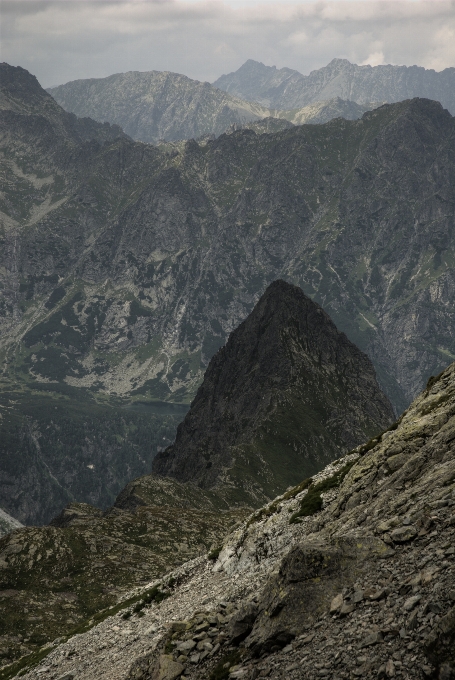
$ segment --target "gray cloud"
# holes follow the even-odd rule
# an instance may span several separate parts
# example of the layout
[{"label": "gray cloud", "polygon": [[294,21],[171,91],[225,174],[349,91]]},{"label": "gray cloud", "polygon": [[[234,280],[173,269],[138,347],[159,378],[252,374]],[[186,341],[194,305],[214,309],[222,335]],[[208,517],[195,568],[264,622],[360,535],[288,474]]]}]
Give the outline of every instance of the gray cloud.
[{"label": "gray cloud", "polygon": [[210,0],[203,2],[183,2],[179,0],[87,1],[67,0],[4,0],[2,7],[2,60],[24,67],[36,75],[45,87],[80,78],[99,77],[130,70],[168,70],[185,74],[196,79],[212,81],[222,74],[236,69],[249,57],[270,65],[287,66],[307,73],[326,64],[334,57],[344,57],[355,63],[420,65],[438,70],[455,65],[455,0],[428,1],[412,0],[331,1],[282,3],[270,1],[254,5],[251,0],[231,0],[230,5]]}]

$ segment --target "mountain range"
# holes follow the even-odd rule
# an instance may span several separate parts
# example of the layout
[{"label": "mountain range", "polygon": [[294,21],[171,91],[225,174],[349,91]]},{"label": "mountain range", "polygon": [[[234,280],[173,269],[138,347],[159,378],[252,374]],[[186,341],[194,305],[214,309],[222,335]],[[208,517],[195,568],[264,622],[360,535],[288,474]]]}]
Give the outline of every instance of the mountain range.
[{"label": "mountain range", "polygon": [[253,101],[268,107],[279,109],[297,109],[319,101],[331,100],[336,97],[361,104],[373,102],[385,102],[392,103],[416,97],[422,97],[438,101],[453,114],[455,114],[455,67],[447,68],[440,72],[416,66],[380,65],[372,67],[368,65],[360,66],[343,59],[335,58],[325,67],[312,71],[307,77],[292,69],[271,67],[250,59],[235,72],[223,75],[214,82],[214,86],[232,95],[248,101]]},{"label": "mountain range", "polygon": [[337,117],[353,120],[383,103],[392,103],[416,97],[422,97],[439,101],[453,114],[455,110],[455,68],[449,68],[439,73],[419,67],[393,66],[358,66],[342,59],[334,59],[328,65],[305,76],[292,69],[270,67],[250,59],[235,72],[221,77],[212,85],[194,80],[180,74],[154,71],[119,73],[105,78],[76,80],[47,90],[64,109],[79,116],[88,116],[97,121],[117,124],[135,140],[151,143],[194,138],[209,135],[219,136],[231,126],[249,126],[256,121],[269,117],[284,119],[295,124],[314,124],[323,123]]},{"label": "mountain range", "polygon": [[374,108],[374,104],[366,103],[361,105],[335,97],[328,101],[321,101],[289,111],[271,109],[248,99],[242,99],[227,93],[207,82],[203,83],[175,73],[151,71],[115,74],[106,78],[77,80],[47,90],[65,110],[82,117],[89,117],[97,121],[117,124],[135,140],[150,143],[196,138],[206,135],[218,136],[232,126],[240,127],[249,126],[265,118],[279,118],[296,124],[325,122],[335,117],[357,119],[366,111]]},{"label": "mountain range", "polygon": [[[176,427],[157,412],[148,455],[124,460],[125,452],[141,445],[143,430],[124,407],[151,401],[183,403],[181,415],[196,393],[209,360],[245,318],[270,282],[280,277],[299,286],[328,312],[339,329],[373,360],[379,381],[399,414],[432,375],[438,373],[455,354],[453,307],[454,118],[439,104],[422,98],[379,107],[356,121],[337,119],[323,125],[294,126],[269,135],[242,129],[211,139],[155,147],[132,141],[118,128],[88,120],[82,122],[63,110],[26,70],[2,65],[2,143],[1,320],[2,392],[6,409],[2,422],[2,496],[5,510],[23,522],[36,521],[37,509],[47,498],[46,521],[67,501],[99,502],[98,485],[109,490],[105,508],[130,478],[149,471],[153,455],[172,441]],[[105,471],[98,460],[92,460],[95,440],[89,414],[95,404],[119,420],[108,447],[112,462]],[[58,428],[65,409],[75,412],[82,408],[81,429],[72,439],[65,424],[63,443]],[[82,498],[89,464],[100,472]],[[44,392],[50,400],[36,417],[36,404]]]},{"label": "mountain range", "polygon": [[[444,367],[454,353],[453,292],[454,118],[438,102],[420,98],[380,106],[357,119],[298,126],[277,117],[231,122],[226,133],[154,146],[133,140],[120,128],[65,112],[26,70],[0,65],[1,200],[0,488],[2,496],[0,551],[0,679],[123,680],[334,678],[452,678],[455,671],[455,486],[455,364]],[[49,525],[21,527],[8,513],[28,523],[45,520],[58,507]]]}]

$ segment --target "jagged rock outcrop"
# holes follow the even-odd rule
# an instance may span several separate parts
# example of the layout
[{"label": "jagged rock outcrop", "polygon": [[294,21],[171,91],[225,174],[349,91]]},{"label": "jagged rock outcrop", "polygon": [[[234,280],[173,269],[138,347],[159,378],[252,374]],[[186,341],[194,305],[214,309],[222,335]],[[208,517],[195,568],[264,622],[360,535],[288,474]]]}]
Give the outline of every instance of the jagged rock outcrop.
[{"label": "jagged rock outcrop", "polygon": [[430,380],[426,389],[389,430],[313,476],[312,484],[300,484],[254,514],[228,536],[215,553],[186,564],[168,574],[167,579],[174,579],[171,595],[160,604],[145,601],[153,583],[135,595],[143,603],[139,615],[134,612],[134,603],[125,602],[124,609],[83,634],[56,644],[38,666],[25,673],[26,680],[38,680],[46,667],[57,677],[69,674],[80,680],[153,680],[183,677],[195,680],[218,678],[313,680],[318,677],[379,679],[394,678],[451,680],[454,672],[455,550],[455,364],[451,364],[442,374]]},{"label": "jagged rock outcrop", "polygon": [[242,99],[259,102],[265,106],[280,109],[293,109],[303,107],[309,104],[338,97],[362,104],[369,102],[396,102],[415,97],[423,97],[439,101],[453,114],[455,114],[455,68],[447,68],[440,72],[415,66],[380,65],[375,67],[352,64],[347,59],[333,59],[327,66],[313,71],[307,77],[290,68],[277,69],[250,59],[235,72],[222,76],[214,82],[214,86]]},{"label": "jagged rock outcrop", "polygon": [[177,431],[176,442],[154,458],[152,470],[155,474],[174,477],[180,481],[192,481],[202,488],[226,487],[231,488],[232,500],[273,498],[279,491],[318,471],[324,463],[386,428],[393,419],[392,407],[377,384],[372,364],[365,355],[337,330],[326,313],[297,287],[279,279],[269,286],[245,321],[231,334],[226,345],[212,358],[190,410]]}]

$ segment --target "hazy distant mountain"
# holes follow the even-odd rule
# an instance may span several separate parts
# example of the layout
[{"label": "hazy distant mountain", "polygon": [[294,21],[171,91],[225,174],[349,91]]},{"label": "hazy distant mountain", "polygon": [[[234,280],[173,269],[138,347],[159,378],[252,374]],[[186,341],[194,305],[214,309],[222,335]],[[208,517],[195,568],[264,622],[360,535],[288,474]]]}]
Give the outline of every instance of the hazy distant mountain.
[{"label": "hazy distant mountain", "polygon": [[242,124],[248,121],[261,119],[270,115],[269,110],[255,103],[241,101],[236,97],[227,94],[207,83],[203,83],[175,73],[152,71],[115,74],[106,78],[77,80],[47,90],[63,108],[79,116],[88,116],[100,122],[108,121],[120,125],[126,133],[138,141],[153,142],[163,139],[170,141],[200,137],[205,134],[222,134],[231,124]]},{"label": "hazy distant mountain", "polygon": [[241,124],[233,124],[226,132],[231,132],[241,129],[250,129],[259,134],[266,133],[273,133],[293,127],[294,125],[313,124],[322,124],[330,121],[336,118],[343,118],[347,120],[357,120],[367,111],[377,108],[379,104],[370,104],[360,105],[354,102],[342,100],[338,97],[328,101],[321,101],[298,109],[287,111],[283,111],[271,110],[274,116]]},{"label": "hazy distant mountain", "polygon": [[455,68],[448,68],[440,72],[416,66],[403,66],[383,65],[374,67],[351,64],[347,59],[333,59],[328,65],[305,76],[294,70],[287,68],[277,69],[253,60],[249,60],[235,72],[220,77],[213,84],[218,88],[243,99],[257,102],[268,107],[285,110],[299,108],[318,101],[327,100],[337,97],[363,104],[370,102],[396,102],[416,97],[423,97],[438,101],[453,114],[455,114]]},{"label": "hazy distant mountain", "polygon": [[356,120],[362,117],[365,112],[378,107],[380,103],[372,103],[358,104],[354,102],[335,97],[334,99],[318,101],[300,108],[288,111],[275,111],[274,116],[291,121],[294,125],[311,124],[320,124],[325,123],[335,118],[343,118],[347,120]]},{"label": "hazy distant mountain", "polygon": [[[155,143],[161,140],[174,141],[211,135],[218,136],[229,129],[239,129],[247,127],[262,132],[275,132],[289,126],[279,123],[277,119],[285,120],[295,124],[312,123],[323,123],[337,117],[352,119],[360,118],[366,110],[374,108],[375,104],[358,105],[354,102],[344,101],[338,97],[302,108],[284,111],[266,108],[259,104],[243,100],[225,93],[207,83],[202,83],[174,73],[153,71],[118,74],[102,79],[77,80],[48,90],[54,99],[66,110],[78,116],[89,116],[95,120],[120,125],[134,140]],[[267,119],[267,123],[261,124],[262,119]]]}]

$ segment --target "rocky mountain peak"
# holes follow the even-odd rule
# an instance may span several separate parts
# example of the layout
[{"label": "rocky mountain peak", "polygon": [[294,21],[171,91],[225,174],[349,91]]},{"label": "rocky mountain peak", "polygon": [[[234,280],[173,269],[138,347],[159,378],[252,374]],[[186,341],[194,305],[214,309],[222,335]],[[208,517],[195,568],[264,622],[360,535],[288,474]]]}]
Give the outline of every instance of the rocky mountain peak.
[{"label": "rocky mountain peak", "polygon": [[383,429],[393,420],[393,410],[388,400],[378,387],[373,367],[368,358],[339,331],[321,307],[308,298],[300,288],[280,279],[270,284],[247,319],[231,334],[226,344],[212,359],[189,412],[178,430],[175,443],[156,456],[152,465],[155,474],[174,477],[181,481],[192,481],[205,488],[228,483],[234,483],[236,496],[241,498],[240,487],[246,496],[269,497],[321,466],[326,459],[355,446],[366,437]]},{"label": "rocky mountain peak", "polygon": [[[304,107],[313,103],[338,97],[361,104],[369,102],[396,102],[415,97],[425,97],[439,101],[451,112],[455,112],[454,88],[455,78],[455,68],[449,68],[440,72],[415,66],[383,65],[374,66],[353,64],[346,59],[335,58],[326,66],[316,69],[305,75],[290,69],[279,69],[254,62],[248,62],[235,72],[222,76],[214,83],[216,87],[246,100],[256,101],[268,106],[284,110]],[[255,80],[253,76],[257,73],[260,77]]]},{"label": "rocky mountain peak", "polygon": [[[14,135],[22,127],[28,136],[34,135],[39,146],[47,147],[48,156],[51,148],[57,158],[59,154],[62,160],[64,155],[61,150],[57,150],[62,143],[78,144],[85,141],[95,140],[101,143],[127,137],[118,125],[106,123],[100,124],[87,117],[79,119],[73,114],[64,110],[47,91],[42,88],[36,77],[20,66],[16,67],[4,62],[0,66],[0,110],[2,114],[0,125],[7,124],[9,135]],[[36,153],[36,146],[32,149]],[[25,143],[23,138],[20,143]],[[29,164],[31,159],[29,154]]]},{"label": "rocky mountain peak", "polygon": [[15,67],[5,62],[0,64],[0,109],[21,111],[33,109],[35,113],[42,109],[48,114],[53,111],[55,112],[61,109],[55,101],[40,85],[36,77],[20,66]]}]

